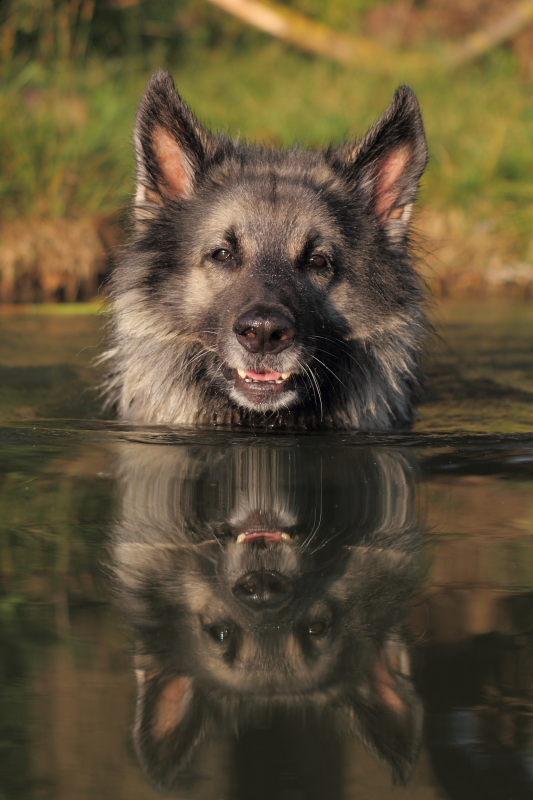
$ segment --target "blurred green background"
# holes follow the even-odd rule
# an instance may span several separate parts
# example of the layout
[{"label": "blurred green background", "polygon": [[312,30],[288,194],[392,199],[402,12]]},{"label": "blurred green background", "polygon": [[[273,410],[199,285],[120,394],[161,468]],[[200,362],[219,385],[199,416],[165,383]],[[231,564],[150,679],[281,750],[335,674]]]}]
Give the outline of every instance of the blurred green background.
[{"label": "blurred green background", "polygon": [[171,70],[179,89],[204,123],[235,135],[273,144],[305,143],[314,146],[362,133],[385,110],[397,85],[407,81],[420,97],[432,155],[422,189],[418,227],[427,272],[438,292],[513,284],[527,295],[533,286],[533,21],[480,57],[452,70],[446,66],[445,50],[474,32],[505,23],[515,4],[506,0],[343,0],[287,0],[277,4],[358,42],[357,36],[377,45],[376,57],[348,64],[335,60],[336,53],[317,56],[266,34],[206,0],[4,0],[0,7],[0,300],[7,302],[91,299],[108,264],[109,254],[121,237],[119,220],[132,192],[133,164],[131,133],[136,107],[150,74],[160,66]]}]

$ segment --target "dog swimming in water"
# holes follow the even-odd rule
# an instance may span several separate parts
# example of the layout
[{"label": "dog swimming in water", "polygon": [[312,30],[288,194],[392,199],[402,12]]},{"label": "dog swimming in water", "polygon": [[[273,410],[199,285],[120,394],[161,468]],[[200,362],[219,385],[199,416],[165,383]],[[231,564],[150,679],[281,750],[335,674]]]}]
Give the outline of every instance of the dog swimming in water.
[{"label": "dog swimming in water", "polygon": [[405,428],[412,420],[412,402],[420,382],[418,358],[425,327],[423,286],[413,264],[409,225],[420,179],[427,162],[427,145],[418,101],[408,86],[399,87],[388,109],[363,138],[321,150],[279,149],[236,142],[202,127],[176,90],[169,74],[160,70],[152,77],[138,110],[134,136],[137,164],[132,236],[111,279],[113,317],[106,386],[108,404],[115,407],[120,418],[131,422],[188,425],[233,425],[295,429],[338,428],[372,430]]}]

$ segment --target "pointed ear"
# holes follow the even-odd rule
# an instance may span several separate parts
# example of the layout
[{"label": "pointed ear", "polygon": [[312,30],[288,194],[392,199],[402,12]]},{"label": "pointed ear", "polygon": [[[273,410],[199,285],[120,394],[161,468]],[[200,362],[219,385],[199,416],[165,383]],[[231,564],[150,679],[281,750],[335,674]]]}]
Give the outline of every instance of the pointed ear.
[{"label": "pointed ear", "polygon": [[379,759],[390,768],[394,782],[406,785],[410,779],[418,758],[422,735],[423,713],[422,704],[415,691],[410,676],[409,656],[406,645],[397,637],[391,637],[375,658],[370,676],[362,686],[358,687],[357,695],[354,699],[353,711],[360,734],[363,740]]},{"label": "pointed ear", "polygon": [[420,179],[426,167],[428,156],[427,145],[421,113],[416,97],[409,87],[401,86],[396,92],[391,104],[385,113],[361,140],[352,144],[344,145],[330,152],[329,157],[333,165],[354,187],[369,210],[382,226],[393,244],[400,243],[406,235]]},{"label": "pointed ear", "polygon": [[184,676],[161,676],[142,668],[136,669],[137,683],[137,695],[133,735],[134,748],[141,767],[149,780],[159,791],[170,789],[190,760],[194,751],[205,734],[204,716],[201,703],[197,697],[192,679]]},{"label": "pointed ear", "polygon": [[187,197],[192,191],[197,174],[215,147],[215,138],[202,128],[187,105],[177,93],[171,76],[166,71],[157,71],[150,81],[137,113],[134,135],[137,165],[137,178],[135,202],[135,211],[138,217],[150,216],[155,207],[163,205],[167,198]]}]

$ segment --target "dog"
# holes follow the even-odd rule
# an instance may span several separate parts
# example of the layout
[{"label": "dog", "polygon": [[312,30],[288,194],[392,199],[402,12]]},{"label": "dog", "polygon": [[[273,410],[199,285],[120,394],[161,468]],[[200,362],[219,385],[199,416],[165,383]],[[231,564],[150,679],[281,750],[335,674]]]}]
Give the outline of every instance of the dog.
[{"label": "dog", "polygon": [[423,285],[413,266],[410,221],[419,181],[427,163],[427,145],[418,101],[408,86],[399,87],[387,111],[362,138],[318,151],[296,148],[285,150],[234,142],[202,127],[176,91],[169,74],[160,70],[151,79],[137,114],[134,136],[137,164],[132,237],[111,279],[113,318],[106,391],[108,405],[117,407],[119,418],[136,423],[161,423],[190,426],[219,425],[289,428],[399,429],[411,424],[413,398],[420,381],[418,356],[425,328]]},{"label": "dog", "polygon": [[285,435],[284,440],[253,444],[165,447],[135,442],[122,445],[117,472],[121,508],[112,534],[111,547],[117,599],[133,638],[137,691],[133,738],[136,755],[147,777],[160,790],[170,790],[212,738],[248,741],[254,726],[276,718],[281,729],[304,727],[315,744],[310,752],[319,753],[321,741],[339,742],[333,749],[341,754],[355,731],[401,784],[408,781],[417,759],[422,731],[422,708],[410,675],[410,655],[403,623],[407,604],[418,586],[418,555],[421,546],[411,462],[404,453],[372,447],[346,448]]}]

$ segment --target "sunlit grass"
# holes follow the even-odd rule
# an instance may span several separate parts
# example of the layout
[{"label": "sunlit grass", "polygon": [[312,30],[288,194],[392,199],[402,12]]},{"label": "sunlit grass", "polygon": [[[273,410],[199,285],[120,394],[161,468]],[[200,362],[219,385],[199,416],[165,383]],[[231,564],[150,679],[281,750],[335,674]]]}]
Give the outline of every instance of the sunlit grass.
[{"label": "sunlit grass", "polygon": [[490,234],[490,251],[500,250],[503,258],[533,260],[533,109],[531,85],[520,77],[512,55],[499,51],[484,63],[456,73],[382,75],[359,72],[297,53],[267,38],[253,52],[227,49],[181,51],[173,67],[154,52],[143,60],[91,61],[84,68],[49,69],[30,62],[4,82],[0,91],[0,202],[3,218],[107,214],[126,204],[132,191],[134,164],[131,143],[131,132],[137,103],[153,68],[169,65],[179,88],[200,118],[208,125],[251,140],[287,145],[299,142],[315,147],[364,132],[386,108],[398,84],[408,81],[419,96],[427,128],[431,158],[421,193],[421,203],[428,211],[428,217],[446,218],[443,236]]},{"label": "sunlit grass", "polygon": [[64,316],[89,316],[102,314],[108,309],[109,304],[101,299],[95,301],[80,303],[52,303],[32,304],[0,305],[0,316],[19,315],[41,315]]}]

